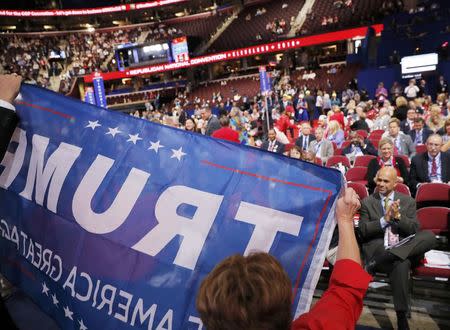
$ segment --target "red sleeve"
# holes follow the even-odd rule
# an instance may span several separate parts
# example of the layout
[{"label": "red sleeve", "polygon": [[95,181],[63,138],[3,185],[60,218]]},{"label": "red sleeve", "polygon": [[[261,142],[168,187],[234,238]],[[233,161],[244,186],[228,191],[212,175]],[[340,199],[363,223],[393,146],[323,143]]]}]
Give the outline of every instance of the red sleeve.
[{"label": "red sleeve", "polygon": [[372,278],[359,264],[349,259],[343,259],[336,262],[330,281],[329,287],[320,299],[309,312],[302,315],[293,322],[291,330],[310,329],[354,329],[362,310],[363,304],[363,298],[367,290],[369,284]]}]

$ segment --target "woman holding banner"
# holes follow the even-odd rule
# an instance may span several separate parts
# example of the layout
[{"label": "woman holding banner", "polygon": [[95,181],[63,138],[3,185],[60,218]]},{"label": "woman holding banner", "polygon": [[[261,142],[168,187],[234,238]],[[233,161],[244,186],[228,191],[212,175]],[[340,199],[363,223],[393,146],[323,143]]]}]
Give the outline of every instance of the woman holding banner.
[{"label": "woman holding banner", "polygon": [[292,286],[291,281],[279,262],[273,257],[266,253],[255,253],[245,257],[236,255],[227,258],[215,267],[202,283],[197,298],[197,308],[204,324],[208,330],[229,329],[251,329],[255,330],[284,329],[353,329],[361,313],[363,304],[363,298],[368,287],[371,277],[361,266],[360,254],[353,227],[353,217],[360,206],[359,198],[353,189],[348,188],[337,202],[336,215],[339,231],[339,241],[336,264],[331,277],[329,288],[311,310],[292,322],[291,316],[292,300]]}]

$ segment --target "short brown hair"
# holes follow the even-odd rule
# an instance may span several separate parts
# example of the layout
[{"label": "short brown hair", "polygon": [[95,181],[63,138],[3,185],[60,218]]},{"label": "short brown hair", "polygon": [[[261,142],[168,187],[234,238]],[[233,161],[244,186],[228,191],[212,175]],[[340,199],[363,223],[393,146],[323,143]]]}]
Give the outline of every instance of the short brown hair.
[{"label": "short brown hair", "polygon": [[[444,126],[445,130],[449,125],[450,127],[450,118],[449,118],[445,121]],[[445,131],[444,134],[445,136]]]},{"label": "short brown hair", "polygon": [[400,120],[397,118],[391,118],[388,123],[390,125],[392,123],[396,123],[400,128]]},{"label": "short brown hair", "polygon": [[196,305],[206,329],[211,330],[245,329],[250,330],[286,330],[290,329],[292,318],[291,314],[292,296],[291,281],[279,262],[272,256],[266,253],[254,253],[246,257],[235,255],[227,258],[217,265],[206,277],[201,284],[197,298]]}]

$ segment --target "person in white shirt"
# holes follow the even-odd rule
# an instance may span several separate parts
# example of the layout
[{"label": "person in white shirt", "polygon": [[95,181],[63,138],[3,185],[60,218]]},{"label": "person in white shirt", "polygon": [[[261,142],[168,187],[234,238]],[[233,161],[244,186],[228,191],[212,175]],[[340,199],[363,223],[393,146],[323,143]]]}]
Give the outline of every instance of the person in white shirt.
[{"label": "person in white shirt", "polygon": [[406,96],[409,100],[414,99],[416,98],[418,93],[420,90],[416,83],[415,79],[410,79],[409,84],[405,89],[404,92]]}]

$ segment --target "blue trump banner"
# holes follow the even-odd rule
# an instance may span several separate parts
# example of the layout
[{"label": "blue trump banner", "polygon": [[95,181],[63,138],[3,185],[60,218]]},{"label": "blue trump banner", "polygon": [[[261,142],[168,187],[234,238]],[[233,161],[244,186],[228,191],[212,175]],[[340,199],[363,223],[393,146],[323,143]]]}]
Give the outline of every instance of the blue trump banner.
[{"label": "blue trump banner", "polygon": [[195,305],[196,293],[203,278],[221,260],[233,254],[247,254],[253,251],[267,251],[279,260],[292,280],[293,300],[293,314],[298,315],[308,310],[334,226],[334,206],[343,183],[340,172],[272,153],[167,127],[104,109],[33,86],[23,85],[21,91],[22,99],[15,104],[21,120],[0,167],[0,272],[21,288],[64,329],[203,329]]}]

